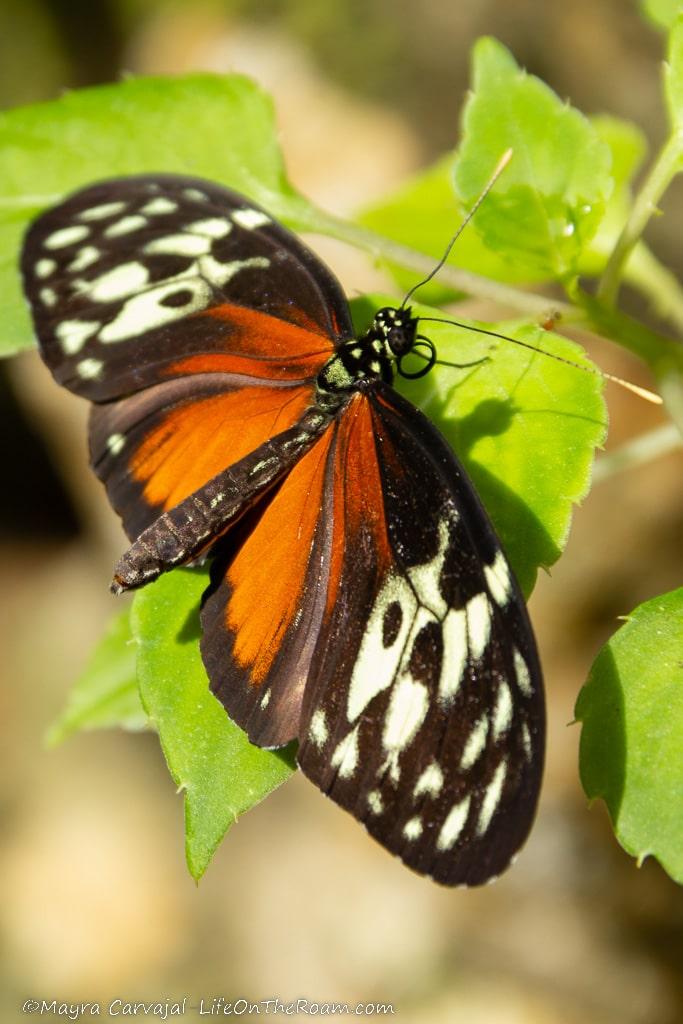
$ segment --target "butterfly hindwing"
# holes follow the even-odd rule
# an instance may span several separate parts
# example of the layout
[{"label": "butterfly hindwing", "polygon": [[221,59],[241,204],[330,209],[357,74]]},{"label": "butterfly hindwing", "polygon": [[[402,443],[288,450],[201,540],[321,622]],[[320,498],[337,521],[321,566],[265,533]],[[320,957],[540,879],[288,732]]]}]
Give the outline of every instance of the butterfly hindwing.
[{"label": "butterfly hindwing", "polygon": [[[347,435],[347,462],[355,463],[353,475],[336,463],[333,541],[338,566],[330,575],[329,613],[313,655],[301,720],[299,764],[321,789],[354,814],[381,843],[415,869],[448,884],[478,884],[502,872],[525,839],[534,814],[543,763],[544,719],[540,669],[523,599],[482,506],[451,450],[422,414],[381,384],[352,423],[345,411],[339,433]],[[375,509],[375,521],[367,521],[362,506],[368,499]]]}]

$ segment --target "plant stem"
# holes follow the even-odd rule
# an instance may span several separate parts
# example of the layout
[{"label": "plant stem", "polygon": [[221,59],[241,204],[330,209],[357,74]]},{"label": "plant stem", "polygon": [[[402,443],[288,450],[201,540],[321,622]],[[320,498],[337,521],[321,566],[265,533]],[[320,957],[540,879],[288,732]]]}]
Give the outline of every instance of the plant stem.
[{"label": "plant stem", "polygon": [[675,175],[679,171],[683,152],[683,139],[677,134],[673,134],[663,147],[635,199],[630,213],[608,261],[598,288],[598,296],[606,305],[613,306],[616,300],[625,264],[638,240],[641,236],[650,218],[657,208],[657,203]]},{"label": "plant stem", "polygon": [[593,483],[603,482],[618,473],[648,462],[656,457],[664,455],[676,450],[683,450],[683,438],[675,425],[667,424],[639,436],[597,460],[593,472]]},{"label": "plant stem", "polygon": [[643,295],[648,301],[652,309],[658,316],[667,320],[683,333],[683,288],[674,273],[664,266],[641,240],[636,245],[631,258],[624,267],[624,280]]}]

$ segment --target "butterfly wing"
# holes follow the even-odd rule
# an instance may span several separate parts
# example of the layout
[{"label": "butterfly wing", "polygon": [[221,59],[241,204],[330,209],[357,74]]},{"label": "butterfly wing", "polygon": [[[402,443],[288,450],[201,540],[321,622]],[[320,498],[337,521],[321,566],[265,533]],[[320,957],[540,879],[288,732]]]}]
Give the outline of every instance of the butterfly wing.
[{"label": "butterfly wing", "polygon": [[543,764],[544,714],[541,673],[524,602],[487,516],[463,470],[441,436],[416,409],[381,384],[369,397],[357,395],[339,424],[328,502],[331,508],[326,610],[310,664],[300,723],[299,764],[314,783],[363,822],[371,834],[412,868],[447,884],[479,884],[502,872],[525,839],[534,815]]},{"label": "butterfly wing", "polygon": [[315,376],[340,341],[352,335],[348,308],[340,287],[325,266],[293,235],[241,196],[203,180],[176,176],[143,176],[102,182],[77,193],[38,218],[27,233],[22,259],[22,271],[43,357],[59,383],[96,403],[90,416],[91,461],[132,539],[150,526],[160,514],[181,504],[208,482],[276,436],[292,429],[313,401]]}]

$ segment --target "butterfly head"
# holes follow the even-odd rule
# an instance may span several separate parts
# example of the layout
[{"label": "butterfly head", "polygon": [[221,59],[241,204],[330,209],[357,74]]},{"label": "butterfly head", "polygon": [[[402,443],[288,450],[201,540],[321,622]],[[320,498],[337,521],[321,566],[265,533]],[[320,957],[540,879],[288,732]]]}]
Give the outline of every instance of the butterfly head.
[{"label": "butterfly head", "polygon": [[410,307],[400,308],[384,307],[376,313],[368,335],[372,337],[378,337],[386,342],[391,353],[397,360],[408,354],[414,348],[418,323],[418,319],[412,316],[412,311]]}]

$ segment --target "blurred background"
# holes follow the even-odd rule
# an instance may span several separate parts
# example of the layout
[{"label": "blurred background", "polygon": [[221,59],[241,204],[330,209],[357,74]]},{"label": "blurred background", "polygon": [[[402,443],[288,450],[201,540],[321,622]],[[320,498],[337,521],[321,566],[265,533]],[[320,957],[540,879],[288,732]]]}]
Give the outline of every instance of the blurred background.
[{"label": "blurred background", "polygon": [[[412,875],[367,838],[363,830],[301,778],[295,778],[238,822],[197,889],[184,868],[181,798],[175,794],[154,735],[85,734],[48,753],[42,738],[114,608],[106,583],[124,538],[86,464],[85,404],[60,391],[32,352],[0,368],[0,430],[6,500],[0,513],[0,638],[5,761],[0,786],[4,822],[0,844],[2,1019],[17,1020],[25,997],[72,1000],[237,998],[392,1003],[403,1021],[466,1024],[679,1024],[683,1019],[683,895],[653,861],[639,869],[616,845],[602,804],[588,810],[577,776],[578,727],[570,726],[575,698],[598,648],[636,604],[680,583],[683,546],[680,457],[673,455],[599,485],[577,513],[567,556],[537,586],[531,603],[548,684],[550,727],[546,781],[536,828],[513,870],[484,890],[450,892]],[[468,77],[468,51],[478,35],[492,34],[508,45],[522,64],[587,113],[610,112],[636,121],[656,146],[666,133],[659,85],[662,38],[640,18],[635,0],[575,0],[570,5],[532,0],[304,0],[286,5],[271,0],[0,0],[0,104],[5,107],[55,97],[64,89],[115,80],[123,74],[176,73],[199,69],[247,72],[274,93],[289,176],[311,198],[342,216],[368,204],[455,143]],[[680,273],[682,189],[672,188],[647,236],[660,257]],[[324,239],[315,243],[351,291],[390,283],[362,256]],[[657,424],[657,414],[630,395],[612,392],[610,446]],[[592,353],[606,370],[634,376],[628,357],[606,345]]]}]

